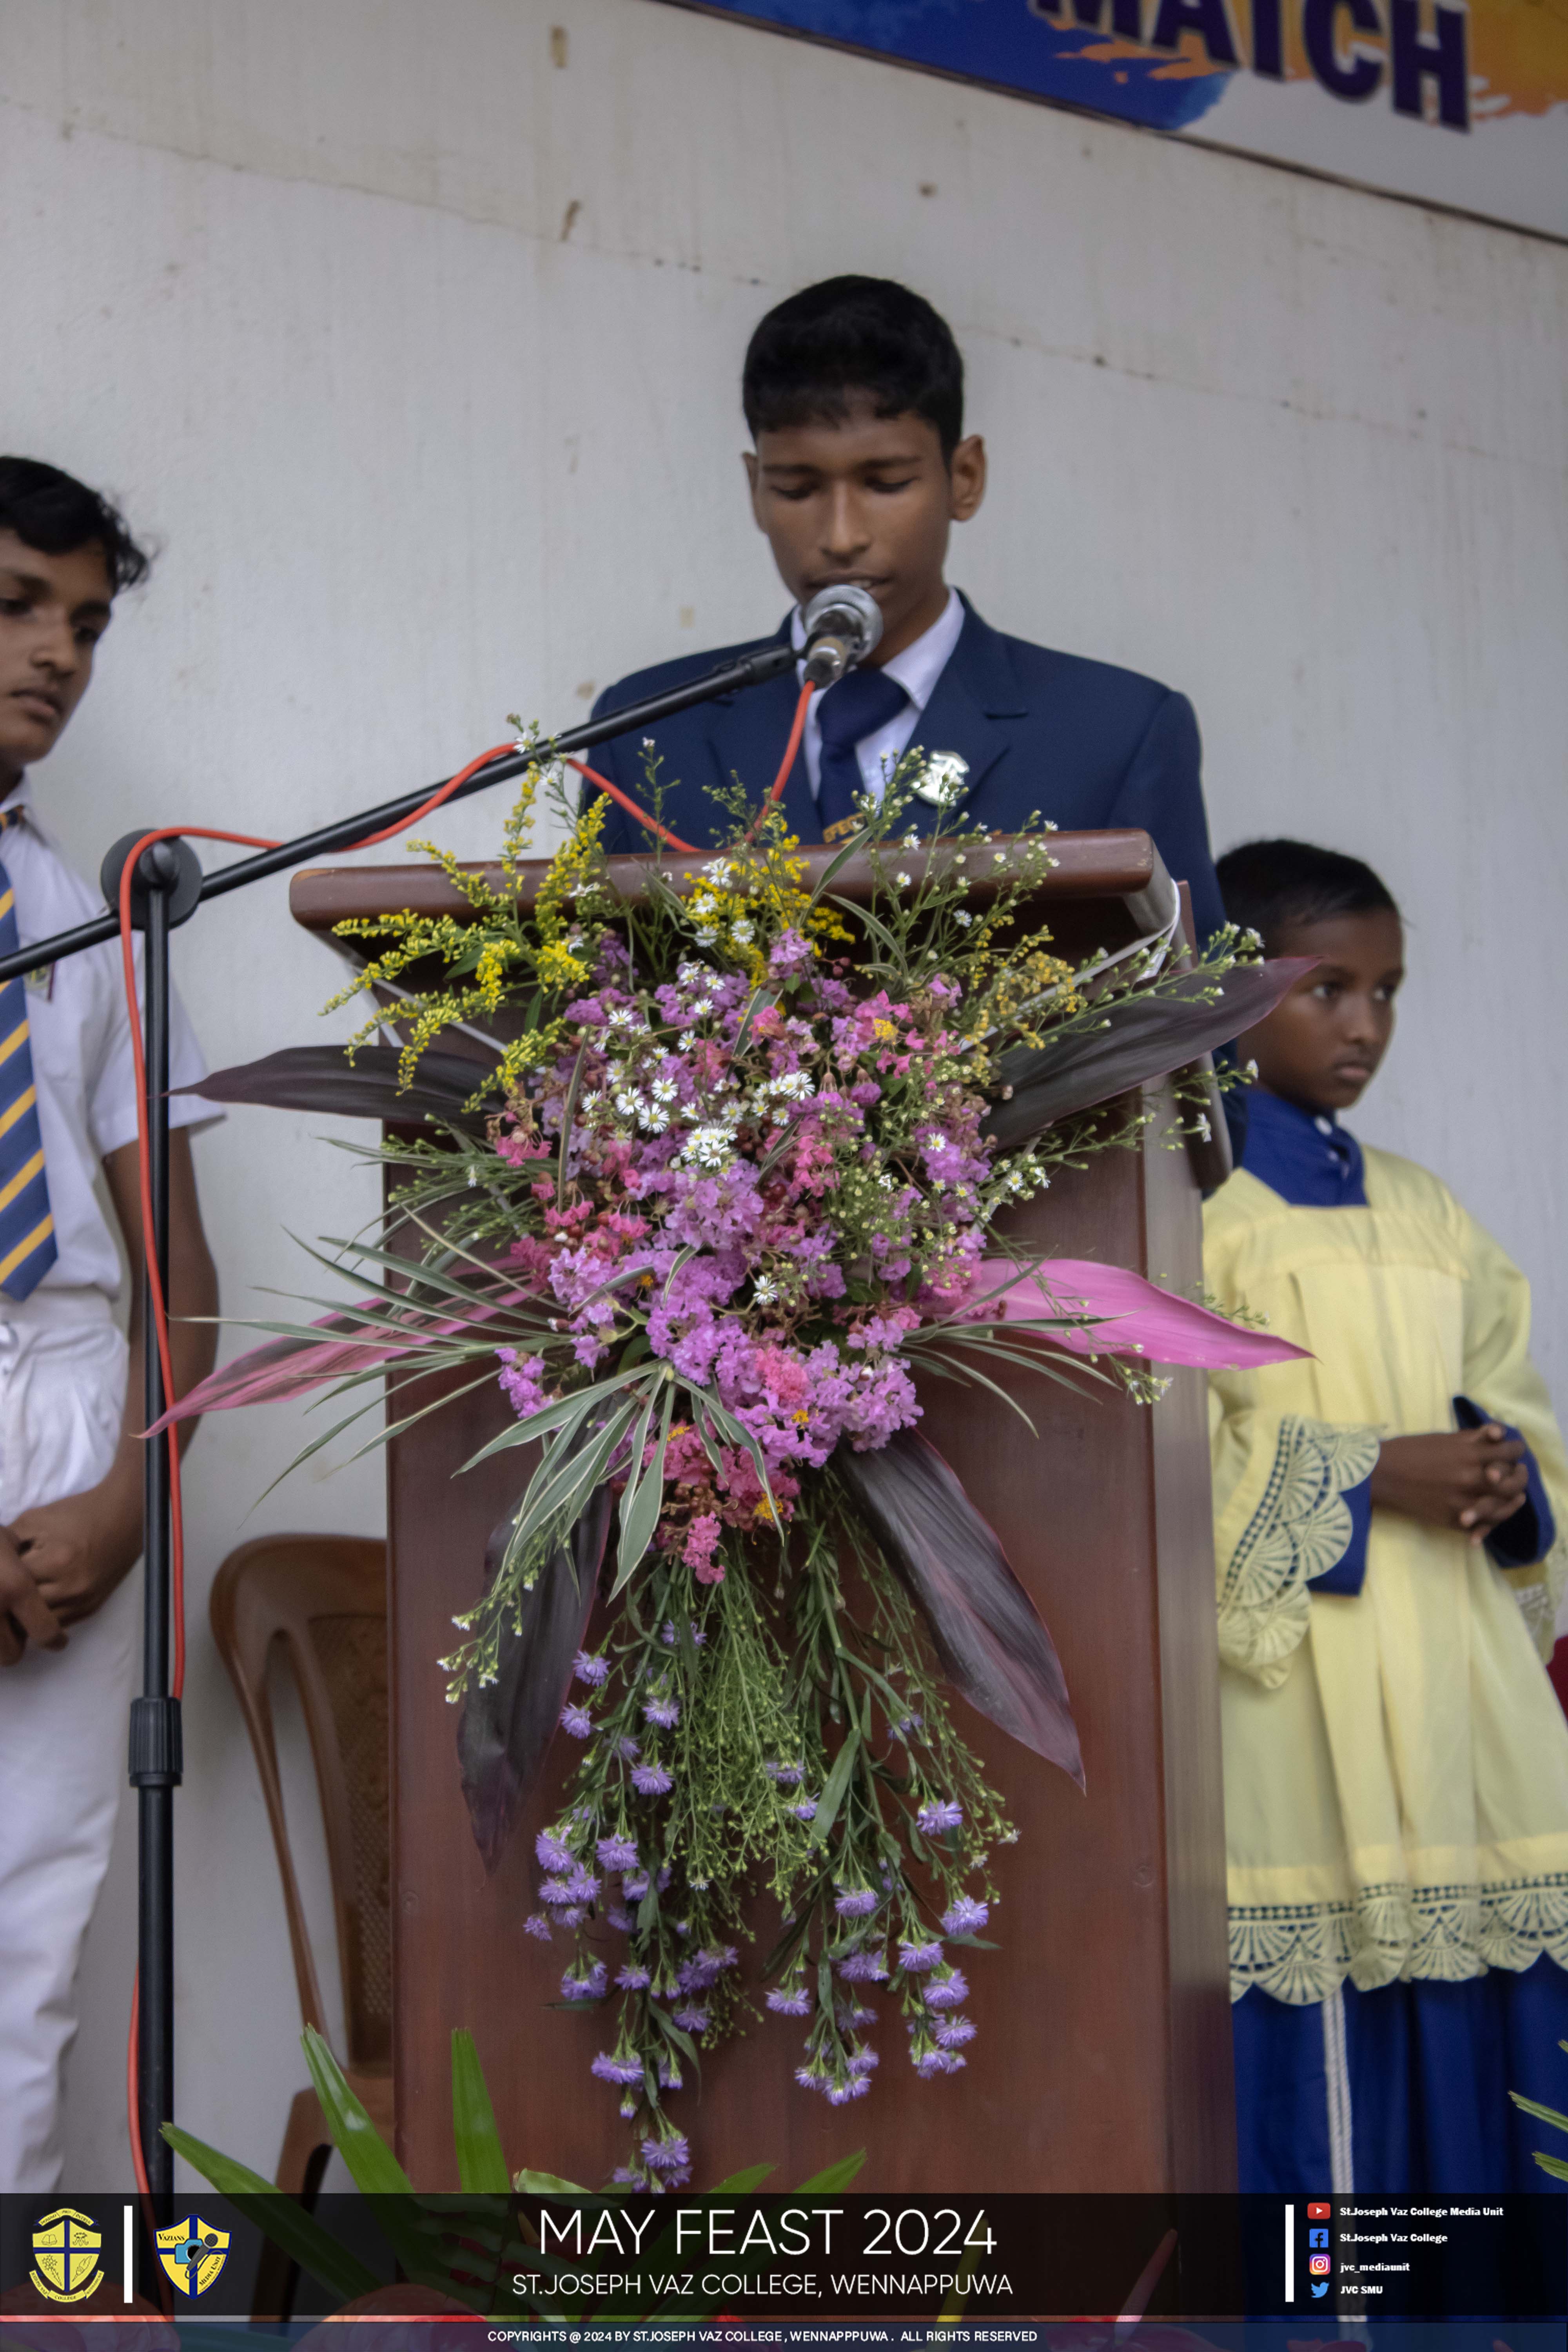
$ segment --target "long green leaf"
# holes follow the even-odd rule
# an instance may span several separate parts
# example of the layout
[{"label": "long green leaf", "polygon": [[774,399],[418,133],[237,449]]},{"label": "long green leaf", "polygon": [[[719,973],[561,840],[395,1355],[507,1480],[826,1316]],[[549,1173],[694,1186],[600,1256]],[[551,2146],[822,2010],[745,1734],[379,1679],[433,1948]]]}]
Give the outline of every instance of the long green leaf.
[{"label": "long green leaf", "polygon": [[1533,2154],[1533,2162],[1552,2178],[1568,2181],[1568,2161],[1538,2151]]},{"label": "long green leaf", "polygon": [[464,2190],[507,2196],[511,2185],[490,2098],[471,2032],[461,2027],[452,2032],[451,2053],[453,2127],[460,2188]]},{"label": "long green leaf", "polygon": [[410,2181],[343,2075],[327,2042],[314,2028],[307,2027],[302,2036],[307,2063],[327,2126],[358,2188],[366,2195],[412,2195]]},{"label": "long green leaf", "polygon": [[[665,1464],[676,1391],[674,1381],[666,1382],[658,1438],[653,1460],[640,1480],[634,1505],[630,1511],[623,1507],[616,1577],[611,1593],[612,1599],[621,1591],[646,1553],[657,1529],[663,1499]],[[638,1459],[647,1423],[646,1416],[638,1430],[633,1463]]]},{"label": "long green leaf", "polygon": [[1564,2133],[1568,2133],[1568,2115],[1533,2101],[1516,2092],[1510,2091],[1509,2095],[1511,2101],[1524,2112]]},{"label": "long green leaf", "polygon": [[161,2135],[168,2145],[319,2284],[349,2301],[385,2284],[305,2211],[296,2200],[279,2191],[275,2185],[173,2124],[164,2124]]},{"label": "long green leaf", "polygon": [[512,2177],[511,2187],[521,2194],[544,2196],[559,2194],[587,2195],[591,2193],[583,2185],[573,2182],[551,2172],[523,2168]]},{"label": "long green leaf", "polygon": [[563,1433],[575,1429],[595,1403],[620,1391],[638,1377],[646,1377],[647,1366],[640,1364],[615,1373],[584,1390],[574,1391],[541,1409],[539,1412],[511,1425],[473,1454],[462,1466],[465,1473],[501,1451],[528,1443],[552,1431]]},{"label": "long green leaf", "polygon": [[807,1842],[808,1847],[823,1842],[830,1832],[842,1803],[861,1743],[859,1731],[856,1729],[847,1733],[840,1748],[812,1822]]},{"label": "long green leaf", "polygon": [[[618,1558],[623,1570],[628,1554],[628,1530],[636,1517],[640,1526],[639,1499],[645,1487],[651,1486],[652,1482],[644,1470],[649,1424],[658,1398],[658,1388],[650,1389],[632,1436],[627,1474],[620,1499],[618,1516]],[[619,1591],[628,1570],[618,1574],[611,1595]],[[655,1520],[658,1489],[654,1489],[656,1497]],[[646,1548],[646,1538],[637,1556]]]},{"label": "long green leaf", "polygon": [[750,2195],[753,2193],[776,2168],[771,2164],[762,2164],[742,2170],[728,2177],[716,2184],[710,2194]]},{"label": "long green leaf", "polygon": [[832,2163],[800,2184],[795,2194],[832,2194],[848,2190],[866,2163],[866,2150],[861,2150],[854,2155]]}]

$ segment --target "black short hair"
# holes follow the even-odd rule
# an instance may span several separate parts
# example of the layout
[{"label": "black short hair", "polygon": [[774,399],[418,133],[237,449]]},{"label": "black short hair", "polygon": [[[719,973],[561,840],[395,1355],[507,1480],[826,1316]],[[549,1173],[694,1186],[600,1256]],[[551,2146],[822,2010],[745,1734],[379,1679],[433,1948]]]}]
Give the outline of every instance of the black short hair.
[{"label": "black short hair", "polygon": [[1343,854],[1285,837],[1243,843],[1217,859],[1215,870],[1226,915],[1235,925],[1258,932],[1267,947],[1284,927],[1374,911],[1400,912],[1394,899],[1377,874],[1363,861]]},{"label": "black short hair", "polygon": [[963,431],[963,373],[962,358],[948,324],[926,299],[895,281],[860,276],[840,276],[805,289],[768,311],[752,333],[742,369],[742,405],[752,436],[815,421],[842,422],[856,403],[868,398],[879,418],[915,413],[938,431],[944,459],[950,459]]},{"label": "black short hair", "polygon": [[151,557],[135,542],[121,513],[107,499],[61,470],[40,461],[15,456],[0,456],[0,526],[42,554],[62,555],[94,543],[102,549],[113,593],[140,583],[151,570]]}]

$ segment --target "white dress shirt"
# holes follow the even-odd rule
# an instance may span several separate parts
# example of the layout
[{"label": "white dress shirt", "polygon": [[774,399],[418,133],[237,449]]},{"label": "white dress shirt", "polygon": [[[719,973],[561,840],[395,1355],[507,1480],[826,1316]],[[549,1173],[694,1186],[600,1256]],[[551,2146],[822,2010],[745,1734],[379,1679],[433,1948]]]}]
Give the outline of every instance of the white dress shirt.
[{"label": "white dress shirt", "polygon": [[[97,1290],[111,1300],[121,1287],[121,1258],[94,1188],[102,1159],[137,1137],[136,1091],[120,945],[115,940],[62,961],[26,981],[26,1002],[42,1144],[58,1255],[23,1308],[54,1292]],[[103,911],[102,897],[73,870],[37,816],[29,780],[25,776],[3,804],[25,809],[24,821],[0,832],[0,857],[14,887],[19,941],[24,947],[90,920]],[[170,1082],[174,1088],[200,1079],[207,1069],[183,1004],[171,993]],[[222,1114],[200,1098],[174,1097],[168,1108],[174,1127],[208,1124]],[[0,1295],[0,1325],[17,1319],[14,1303]],[[142,941],[135,949],[140,976]]]},{"label": "white dress shirt", "polygon": [[[880,667],[884,674],[903,687],[909,698],[908,705],[890,720],[856,743],[856,751],[865,790],[879,802],[886,781],[914,737],[920,719],[956,646],[963,625],[965,609],[956,591],[950,589],[946,604],[935,623],[913,643]],[[819,792],[821,751],[820,706],[824,688],[814,695],[808,709],[803,742],[813,796]],[[792,636],[797,651],[804,652],[805,630],[799,607],[791,617]],[[804,684],[804,662],[797,664],[797,678]]]}]

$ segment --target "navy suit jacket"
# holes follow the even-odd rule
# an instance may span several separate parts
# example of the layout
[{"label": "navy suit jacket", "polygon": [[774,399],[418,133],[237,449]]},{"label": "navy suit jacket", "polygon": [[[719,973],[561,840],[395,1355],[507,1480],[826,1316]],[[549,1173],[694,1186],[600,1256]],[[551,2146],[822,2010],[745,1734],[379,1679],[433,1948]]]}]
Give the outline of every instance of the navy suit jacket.
[{"label": "navy suit jacket", "polygon": [[[1200,742],[1195,718],[1187,698],[1135,672],[1037,646],[991,629],[966,601],[964,626],[911,739],[930,753],[958,752],[969,765],[963,810],[984,830],[1014,833],[1037,816],[1068,830],[1138,827],[1151,834],[1173,877],[1188,882],[1200,943],[1225,922],[1208,839],[1200,781]],[[760,686],[745,688],[599,746],[588,760],[642,806],[648,806],[643,737],[650,734],[660,761],[664,822],[678,836],[703,847],[721,841],[730,825],[713,793],[740,777],[754,804],[770,788],[786,742],[798,692],[793,671]],[[595,718],[697,676],[755,644],[684,657],[624,678],[599,697]],[[804,843],[822,839],[803,749],[788,779],[783,803],[791,829]],[[634,852],[651,847],[651,836],[612,801],[603,838],[609,851]],[[937,813],[918,799],[910,807],[910,827],[929,834]],[[787,640],[788,621],[773,641]]]}]

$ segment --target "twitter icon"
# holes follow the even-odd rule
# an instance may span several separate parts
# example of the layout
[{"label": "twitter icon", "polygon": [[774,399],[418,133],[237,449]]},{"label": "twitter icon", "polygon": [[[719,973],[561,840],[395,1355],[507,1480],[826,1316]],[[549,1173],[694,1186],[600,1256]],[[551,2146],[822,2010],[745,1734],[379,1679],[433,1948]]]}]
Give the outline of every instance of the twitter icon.
[{"label": "twitter icon", "polygon": [[1311,2293],[1314,2298],[1323,2298],[1328,2293],[1328,2281],[1312,2281],[1311,2285]]}]

